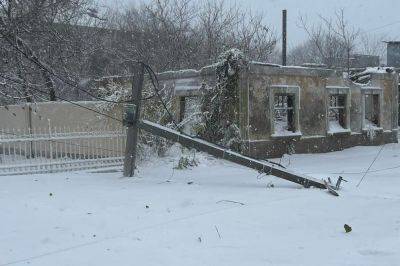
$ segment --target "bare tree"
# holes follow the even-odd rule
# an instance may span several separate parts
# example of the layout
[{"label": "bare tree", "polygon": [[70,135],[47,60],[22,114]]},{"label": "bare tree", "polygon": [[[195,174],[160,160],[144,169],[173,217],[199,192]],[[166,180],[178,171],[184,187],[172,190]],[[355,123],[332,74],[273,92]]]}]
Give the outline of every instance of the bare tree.
[{"label": "bare tree", "polygon": [[[0,53],[2,57],[2,63],[0,67],[0,89],[3,93],[12,94],[12,99],[30,100],[40,97],[55,100],[57,95],[72,99],[91,99],[90,95],[80,93],[79,84],[84,80],[110,75],[129,75],[129,66],[134,62],[143,61],[153,66],[156,71],[200,67],[216,61],[220,53],[234,47],[241,49],[251,59],[268,61],[276,46],[276,36],[264,22],[263,14],[246,11],[234,4],[228,4],[222,0],[213,1],[209,0],[199,3],[193,0],[155,0],[128,8],[115,10],[111,9],[103,10],[96,8],[95,0],[0,0]],[[46,94],[41,93],[37,94],[38,88],[46,88]]]},{"label": "bare tree", "polygon": [[[92,29],[100,29],[95,22],[102,21],[98,18],[94,18],[95,11],[90,0],[60,0],[56,1],[36,0],[17,1],[13,0],[0,0],[0,41],[2,45],[2,52],[6,59],[0,73],[5,84],[3,90],[14,95],[16,91],[21,99],[23,94],[25,99],[29,101],[34,97],[32,89],[46,88],[46,94],[40,93],[42,98],[47,98],[51,100],[56,100],[56,90],[64,90],[68,94],[73,86],[82,75],[82,68],[90,54],[89,49],[94,49],[96,42],[88,35],[97,36]],[[92,30],[87,30],[89,26]]]},{"label": "bare tree", "polygon": [[380,57],[381,61],[383,64],[382,60],[384,60],[386,51],[386,46],[384,42],[387,38],[387,34],[376,34],[365,32],[363,32],[360,36],[360,43],[358,46],[358,50],[362,53],[370,55],[375,55]]},{"label": "bare tree", "polygon": [[[309,38],[308,47],[315,49],[318,53],[318,57],[319,63],[325,64],[329,67],[342,67],[340,66],[345,65],[349,71],[351,54],[355,51],[356,45],[360,34],[360,30],[350,25],[345,17],[344,10],[340,9],[335,12],[334,18],[327,18],[319,15],[320,21],[319,25],[309,25],[305,17],[300,17],[300,27],[305,30]],[[344,58],[345,60],[345,64],[342,64]]]},{"label": "bare tree", "polygon": [[117,52],[124,52],[133,58],[140,58],[153,65],[159,71],[171,69],[197,68],[216,61],[220,53],[230,48],[235,47],[242,49],[250,58],[260,60],[268,60],[269,55],[274,51],[276,44],[275,34],[263,22],[263,14],[254,14],[243,10],[236,5],[227,4],[223,0],[215,1],[210,0],[199,4],[191,0],[155,0],[147,4],[121,11],[114,11],[109,27],[125,33],[126,37],[124,42],[119,42],[120,47]]}]

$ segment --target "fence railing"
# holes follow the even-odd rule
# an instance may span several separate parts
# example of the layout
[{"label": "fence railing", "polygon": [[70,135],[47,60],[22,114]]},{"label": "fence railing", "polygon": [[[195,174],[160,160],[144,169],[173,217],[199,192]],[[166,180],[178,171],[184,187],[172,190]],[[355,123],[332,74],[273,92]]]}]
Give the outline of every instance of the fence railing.
[{"label": "fence railing", "polygon": [[34,128],[27,130],[0,129],[0,175],[39,173],[67,171],[95,168],[117,166],[122,164],[125,147],[125,142],[126,134],[125,129],[121,129],[117,130],[108,128],[100,129],[77,128],[72,130],[68,128]]}]

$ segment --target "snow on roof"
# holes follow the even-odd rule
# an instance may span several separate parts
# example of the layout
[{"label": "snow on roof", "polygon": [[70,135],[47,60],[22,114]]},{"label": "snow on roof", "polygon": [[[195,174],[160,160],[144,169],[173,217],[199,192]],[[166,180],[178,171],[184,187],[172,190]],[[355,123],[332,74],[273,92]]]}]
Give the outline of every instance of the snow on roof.
[{"label": "snow on roof", "polygon": [[394,71],[394,69],[390,67],[367,67],[363,72],[359,73],[359,75],[376,74],[381,74],[390,73]]}]

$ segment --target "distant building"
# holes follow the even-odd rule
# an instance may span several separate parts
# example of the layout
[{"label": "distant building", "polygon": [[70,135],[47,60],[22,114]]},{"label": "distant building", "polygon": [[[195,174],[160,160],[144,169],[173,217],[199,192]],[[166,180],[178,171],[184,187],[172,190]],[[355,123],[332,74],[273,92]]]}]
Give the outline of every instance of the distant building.
[{"label": "distant building", "polygon": [[400,41],[388,41],[387,44],[387,66],[392,67],[400,67]]},{"label": "distant building", "polygon": [[375,55],[355,54],[351,56],[350,60],[350,64],[351,68],[359,68],[374,67],[378,67],[380,64],[380,57]]},{"label": "distant building", "polygon": [[380,65],[380,57],[375,55],[357,54],[352,54],[349,59],[349,60],[345,57],[330,57],[326,59],[326,62],[329,62],[329,64],[321,64],[311,63],[307,62],[302,64],[303,67],[320,68],[340,69],[349,67],[348,66],[348,64],[350,64],[350,68],[354,68],[356,69],[360,68],[375,67],[379,67]]}]

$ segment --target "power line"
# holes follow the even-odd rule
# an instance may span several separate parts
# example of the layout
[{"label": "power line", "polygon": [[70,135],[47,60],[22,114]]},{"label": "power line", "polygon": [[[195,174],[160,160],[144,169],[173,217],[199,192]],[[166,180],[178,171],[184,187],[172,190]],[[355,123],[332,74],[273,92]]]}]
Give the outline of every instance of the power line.
[{"label": "power line", "polygon": [[[79,107],[96,113],[122,123],[123,123],[123,120],[119,119],[107,114],[105,114],[101,112],[82,105],[75,102],[71,101],[59,96],[54,96],[57,98],[66,102]],[[39,92],[43,94],[49,95],[49,92],[45,91],[39,89],[28,85],[31,89]],[[19,82],[3,75],[0,72],[0,76],[6,79],[21,85],[25,85],[27,84],[22,84]]]},{"label": "power line", "polygon": [[84,92],[94,98],[98,100],[117,104],[131,102],[129,101],[120,101],[122,102],[112,101],[107,99],[101,98],[86,90],[80,87],[79,84],[74,84],[70,81],[66,79],[55,73],[45,66],[43,63],[29,55],[24,51],[19,48],[17,44],[16,46],[13,41],[10,41],[8,37],[0,32],[0,33],[12,47],[25,56],[27,59],[35,64],[43,70],[54,77],[55,77],[73,88],[75,88]]},{"label": "power line", "polygon": [[381,29],[397,24],[399,24],[400,22],[400,20],[396,21],[395,21],[391,23],[387,24],[374,28],[367,30],[367,32],[375,31]]},{"label": "power line", "polygon": [[[194,137],[184,132],[183,132],[174,119],[174,118],[168,109],[164,101],[159,93],[158,86],[159,88],[159,82],[157,77],[155,73],[152,68],[148,65],[142,62],[139,62],[144,65],[149,74],[150,78],[151,81],[155,91],[162,104],[164,109],[165,109],[173,123],[176,127],[180,134],[190,137]],[[265,160],[265,161],[275,165],[277,165],[283,168],[286,168],[280,164],[269,160]],[[214,145],[220,146],[224,148],[226,148],[218,144],[216,144]],[[156,84],[155,83],[152,77],[156,80]],[[195,137],[198,138],[196,135]]]},{"label": "power line", "polygon": [[[25,56],[27,59],[35,64],[43,70],[49,74],[53,76],[70,86],[84,92],[94,98],[101,101],[118,104],[123,103],[127,103],[131,102],[130,100],[122,101],[114,101],[106,99],[99,97],[88,91],[82,88],[78,83],[74,82],[72,82],[57,74],[53,71],[48,68],[45,64],[41,62],[38,58],[28,54],[25,51],[21,50],[19,46],[15,44],[13,40],[10,40],[9,36],[5,34],[0,31],[0,33],[12,47]],[[21,38],[14,34],[9,33],[11,36],[15,38],[18,43],[18,40],[23,43],[25,43],[25,41]],[[157,95],[151,95],[151,96],[141,99],[144,100],[148,100],[156,96]],[[2,24],[6,26],[3,20],[1,20]],[[131,60],[130,61],[139,62],[141,61]]]},{"label": "power line", "polygon": [[[169,116],[171,120],[181,134],[191,137],[194,137],[190,135],[183,132],[175,121],[173,116],[169,110],[165,102],[162,98],[159,92],[159,82],[157,76],[153,70],[150,66],[143,62],[139,61],[138,63],[143,64],[149,74],[150,79],[156,94],[160,100],[163,106],[163,107]],[[117,121],[123,123],[123,120],[118,119],[107,114],[102,113],[98,111],[87,107],[68,100],[58,96],[54,96],[57,98],[65,101],[71,104],[75,105],[79,107],[99,114]],[[41,93],[48,95],[50,93],[39,89],[32,87],[32,89],[40,92]],[[17,83],[19,83],[16,81],[6,77],[0,74],[0,76],[3,76],[3,77]],[[265,160],[265,161],[282,166],[282,165],[276,163],[268,160]],[[220,147],[221,145],[216,144]]]},{"label": "power line", "polygon": [[377,154],[369,166],[368,169],[367,169],[362,177],[356,187],[360,187],[359,186],[363,180],[365,176],[366,176],[368,172],[379,156],[383,149],[384,149],[385,145],[382,145],[382,146]]},{"label": "power line", "polygon": [[[352,175],[361,174],[365,174],[365,171],[361,171],[363,172],[335,172],[325,173],[323,174],[340,175],[345,175],[343,174]],[[372,173],[381,172],[383,171],[396,169],[400,168],[400,165],[395,165],[395,166],[384,168],[373,170],[368,171],[368,173]],[[317,174],[314,172],[307,172],[302,174],[309,174],[307,175],[313,174]]]},{"label": "power line", "polygon": [[[156,75],[150,66],[146,64],[142,63],[145,67],[148,73],[149,73],[150,79],[151,81],[156,94],[160,100],[162,104],[164,109],[165,109],[171,120],[179,132],[180,130],[180,129],[173,116],[168,109],[166,105],[159,92],[159,83],[158,79]],[[156,84],[155,84],[154,80],[155,79],[156,80]],[[154,77],[154,79],[152,78]],[[157,83],[157,87],[156,85]]]},{"label": "power line", "polygon": [[[62,144],[66,144],[70,146],[76,146],[80,147],[93,148],[97,150],[112,151],[114,150],[112,150],[101,148],[93,147],[85,145],[83,145],[72,143],[65,143],[53,140],[48,140],[54,143]],[[7,135],[11,135],[20,137],[25,135],[23,135],[17,134],[5,131],[0,129],[0,133]],[[122,153],[122,151],[116,150],[116,152],[118,152]],[[97,111],[95,110],[88,108],[92,111]],[[1,73],[0,76],[2,76]],[[82,107],[86,108],[83,106],[82,106]],[[33,94],[32,96],[34,96]],[[71,101],[70,103],[72,103]],[[103,115],[105,115],[104,113]]]}]

